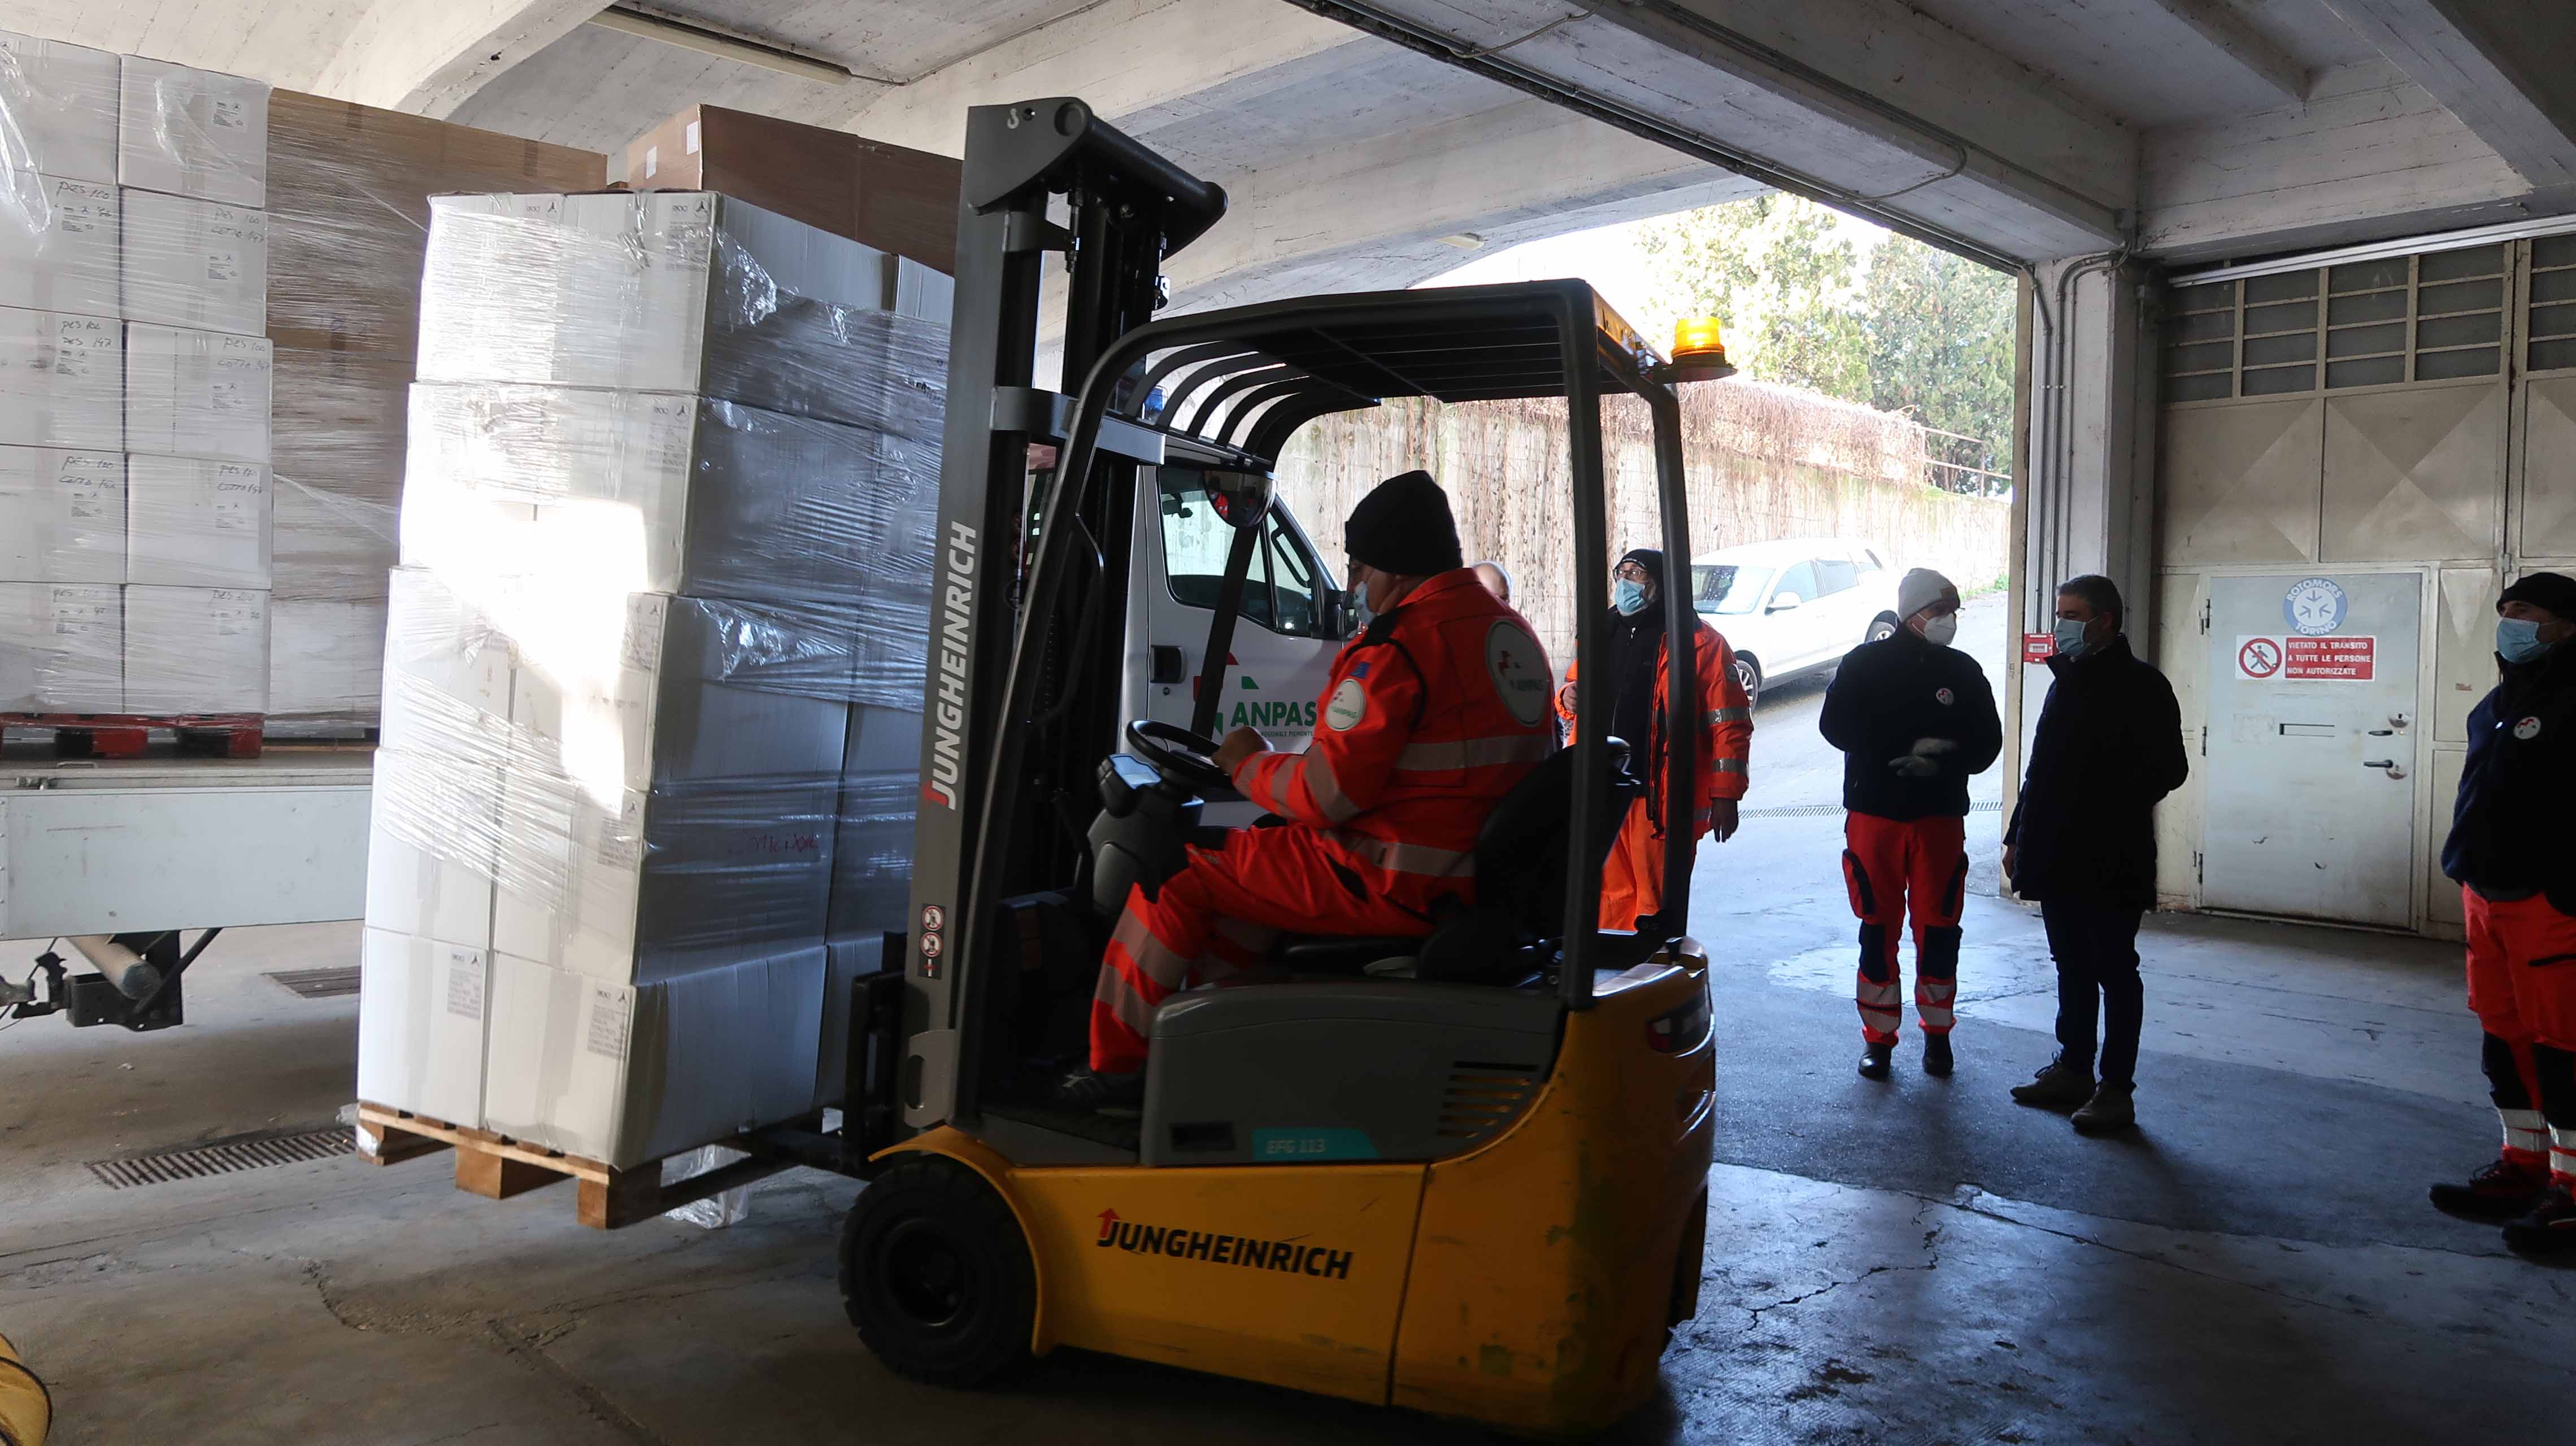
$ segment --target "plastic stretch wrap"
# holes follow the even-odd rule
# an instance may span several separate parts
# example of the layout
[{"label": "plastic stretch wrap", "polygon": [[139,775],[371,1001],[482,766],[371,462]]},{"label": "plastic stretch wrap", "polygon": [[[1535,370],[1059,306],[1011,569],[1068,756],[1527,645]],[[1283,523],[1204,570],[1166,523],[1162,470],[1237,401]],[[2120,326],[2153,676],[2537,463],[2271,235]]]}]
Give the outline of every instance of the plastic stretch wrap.
[{"label": "plastic stretch wrap", "polygon": [[123,583],[126,577],[127,478],[126,459],[121,453],[0,445],[0,582]]},{"label": "plastic stretch wrap", "polygon": [[358,727],[375,727],[382,679],[387,607],[385,599],[337,599],[285,598],[272,594],[270,607],[271,651],[267,733],[273,737],[339,737]]},{"label": "plastic stretch wrap", "polygon": [[0,444],[120,451],[125,449],[124,395],[125,339],[122,323],[108,315],[0,308]]},{"label": "plastic stretch wrap", "polygon": [[[492,885],[490,947],[525,960],[619,982],[641,983],[821,943],[839,908],[835,845],[848,837],[861,852],[847,876],[893,899],[884,882],[907,860],[919,713],[864,706],[866,771],[849,778],[860,670],[901,669],[918,704],[923,599],[916,598],[910,652],[888,637],[862,651],[853,610],[730,602],[644,593],[602,596],[555,578],[453,578],[407,569],[395,573],[388,625],[376,830],[402,850],[401,867],[453,897],[460,876]],[[370,924],[427,933],[379,907],[371,858]],[[440,909],[435,900],[404,905],[415,916]]]},{"label": "plastic stretch wrap", "polygon": [[479,571],[580,577],[597,590],[674,592],[707,597],[796,600],[848,609],[858,633],[920,632],[921,616],[911,608],[929,587],[929,534],[938,484],[938,446],[878,429],[798,417],[696,396],[515,385],[422,383],[412,393],[410,462],[402,521],[402,562],[458,575]]},{"label": "plastic stretch wrap", "polygon": [[423,282],[420,375],[425,381],[493,381],[697,394],[803,416],[853,423],[936,442],[943,410],[949,279],[922,266],[713,193],[656,192],[643,194],[453,196],[436,198]]},{"label": "plastic stretch wrap", "polygon": [[267,142],[270,87],[264,82],[127,55],[120,62],[117,179],[123,186],[253,208],[265,205],[268,168]]},{"label": "plastic stretch wrap", "polygon": [[114,713],[123,706],[123,589],[113,586],[0,581],[0,713]]},{"label": "plastic stretch wrap", "polygon": [[120,59],[112,53],[0,30],[0,168],[110,185],[116,183],[119,122]]},{"label": "plastic stretch wrap", "polygon": [[268,595],[264,590],[146,585],[130,585],[123,589],[123,712],[138,715],[261,714],[267,712],[269,675]]},{"label": "plastic stretch wrap", "polygon": [[126,457],[125,555],[127,580],[139,584],[264,590],[271,584],[269,469],[256,463],[137,454]]},{"label": "plastic stretch wrap", "polygon": [[274,351],[268,339],[129,321],[124,328],[124,444],[127,451],[268,463]]}]

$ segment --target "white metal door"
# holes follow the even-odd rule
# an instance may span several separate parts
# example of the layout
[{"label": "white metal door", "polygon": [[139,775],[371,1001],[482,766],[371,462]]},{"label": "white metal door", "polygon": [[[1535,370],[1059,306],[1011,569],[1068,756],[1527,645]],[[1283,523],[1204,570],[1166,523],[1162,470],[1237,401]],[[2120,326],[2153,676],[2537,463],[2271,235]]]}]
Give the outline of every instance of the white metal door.
[{"label": "white metal door", "polygon": [[2410,927],[2420,632],[2425,575],[2410,571],[2289,573],[2211,578],[2203,903],[2209,907],[2395,927]]}]

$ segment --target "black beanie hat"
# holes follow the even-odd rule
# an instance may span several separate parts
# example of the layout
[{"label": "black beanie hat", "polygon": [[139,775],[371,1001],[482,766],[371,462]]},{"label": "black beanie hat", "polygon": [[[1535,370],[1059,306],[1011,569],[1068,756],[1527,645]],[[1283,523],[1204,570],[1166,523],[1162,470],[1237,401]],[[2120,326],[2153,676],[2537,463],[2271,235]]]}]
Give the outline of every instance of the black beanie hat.
[{"label": "black beanie hat", "polygon": [[1636,548],[1630,550],[1621,557],[1618,566],[1634,561],[1651,576],[1659,589],[1667,585],[1664,556],[1660,549]]},{"label": "black beanie hat", "polygon": [[2536,572],[2524,576],[2505,589],[2499,599],[2499,611],[2504,603],[2520,601],[2541,608],[2561,620],[2576,621],[2576,580],[2555,572]]},{"label": "black beanie hat", "polygon": [[1463,555],[1446,495],[1429,473],[1417,469],[1386,479],[1358,502],[1346,523],[1346,551],[1351,561],[1386,573],[1425,577],[1463,567]]}]

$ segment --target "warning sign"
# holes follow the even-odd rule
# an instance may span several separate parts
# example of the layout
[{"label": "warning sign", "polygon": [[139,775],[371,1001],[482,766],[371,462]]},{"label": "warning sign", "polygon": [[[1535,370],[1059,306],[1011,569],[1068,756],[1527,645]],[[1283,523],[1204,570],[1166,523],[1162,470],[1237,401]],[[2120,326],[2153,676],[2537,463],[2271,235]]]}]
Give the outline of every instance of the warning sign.
[{"label": "warning sign", "polygon": [[2330,636],[2292,637],[2284,639],[2283,678],[2295,681],[2373,681],[2375,662],[2375,636]]},{"label": "warning sign", "polygon": [[2375,636],[2247,636],[2237,638],[2236,675],[2242,681],[2325,682],[2365,682],[2375,680]]},{"label": "warning sign", "polygon": [[2023,659],[2025,663],[2045,663],[2055,652],[2055,641],[2053,632],[2025,633],[2023,640]]}]

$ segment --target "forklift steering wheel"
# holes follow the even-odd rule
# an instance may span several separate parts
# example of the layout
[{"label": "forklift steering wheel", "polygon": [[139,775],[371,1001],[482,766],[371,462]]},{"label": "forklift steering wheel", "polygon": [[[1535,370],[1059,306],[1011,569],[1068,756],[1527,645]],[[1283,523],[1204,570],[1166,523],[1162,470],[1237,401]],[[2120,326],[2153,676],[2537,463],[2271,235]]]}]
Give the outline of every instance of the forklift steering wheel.
[{"label": "forklift steering wheel", "polygon": [[1230,777],[1211,761],[1220,746],[1217,742],[1173,724],[1139,718],[1130,722],[1126,730],[1129,745],[1164,781],[1211,802],[1238,798]]}]

